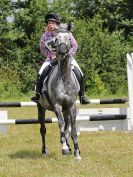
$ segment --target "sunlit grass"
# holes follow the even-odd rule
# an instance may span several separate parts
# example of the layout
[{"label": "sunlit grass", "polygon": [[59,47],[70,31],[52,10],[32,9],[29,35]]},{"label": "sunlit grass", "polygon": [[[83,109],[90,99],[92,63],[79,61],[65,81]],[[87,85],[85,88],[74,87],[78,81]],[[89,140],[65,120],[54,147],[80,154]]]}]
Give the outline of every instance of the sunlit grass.
[{"label": "sunlit grass", "polygon": [[[47,124],[47,130],[46,141],[48,152],[47,158],[42,159],[41,154],[41,138],[39,130],[39,125],[11,125],[8,130],[8,134],[4,135],[0,135],[0,177],[65,177],[81,177],[79,176],[88,177],[133,177],[133,134],[129,132],[128,133],[122,132],[81,132],[81,134],[78,138],[81,152],[82,160],[80,161],[76,161],[74,155],[68,156],[63,156],[61,153],[61,145],[59,141],[59,129],[57,124]],[[10,119],[14,118],[37,118],[37,111],[36,107],[32,108],[4,108],[8,111]],[[54,114],[48,111],[46,117],[54,116]],[[72,140],[70,143],[73,150],[73,145]],[[84,108],[86,106],[81,106]]]}]

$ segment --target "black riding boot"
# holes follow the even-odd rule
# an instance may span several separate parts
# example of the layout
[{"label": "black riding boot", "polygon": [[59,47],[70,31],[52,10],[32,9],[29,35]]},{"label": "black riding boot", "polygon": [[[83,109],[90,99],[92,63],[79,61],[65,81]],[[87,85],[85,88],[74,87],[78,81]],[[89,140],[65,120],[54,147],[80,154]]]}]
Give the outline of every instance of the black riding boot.
[{"label": "black riding boot", "polygon": [[40,75],[38,73],[36,83],[36,92],[35,96],[31,98],[31,100],[37,103],[39,102],[40,94],[41,96],[42,87],[43,83]]},{"label": "black riding boot", "polygon": [[80,89],[79,93],[80,103],[83,104],[89,104],[90,102],[86,97],[85,99],[84,92],[84,86],[83,77],[81,76]]},{"label": "black riding boot", "polygon": [[41,76],[39,74],[37,75],[36,88],[36,92],[35,96],[31,98],[31,100],[37,103],[39,102],[40,96],[42,92],[43,82],[46,77],[49,73],[51,69],[51,67],[49,64],[44,70]]},{"label": "black riding boot", "polygon": [[88,104],[91,102],[89,100],[85,98],[84,93],[84,82],[83,77],[80,72],[78,68],[74,67],[74,70],[73,70],[75,74],[80,85],[80,89],[79,94],[80,104]]}]

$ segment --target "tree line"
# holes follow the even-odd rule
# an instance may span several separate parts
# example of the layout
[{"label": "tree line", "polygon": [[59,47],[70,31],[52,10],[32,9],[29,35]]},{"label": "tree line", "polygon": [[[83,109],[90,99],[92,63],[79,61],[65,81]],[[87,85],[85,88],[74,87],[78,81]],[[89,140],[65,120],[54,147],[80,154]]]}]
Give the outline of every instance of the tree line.
[{"label": "tree line", "polygon": [[5,0],[1,0],[0,15],[1,13],[0,44],[0,49],[1,53],[0,60],[0,92],[4,94],[16,94],[27,93],[34,90],[34,85],[36,77],[36,74],[45,58],[40,54],[39,41],[45,27],[44,18],[48,12],[55,12],[59,14],[62,22],[72,22],[73,26],[72,32],[78,43],[78,50],[76,59],[81,67],[85,77],[85,90],[88,95],[93,94],[125,94],[127,91],[127,85],[126,62],[125,54],[128,52],[132,52],[133,44],[133,0],[116,0],[115,2],[112,0],[52,0],[24,0],[26,1],[19,0],[15,1]]}]

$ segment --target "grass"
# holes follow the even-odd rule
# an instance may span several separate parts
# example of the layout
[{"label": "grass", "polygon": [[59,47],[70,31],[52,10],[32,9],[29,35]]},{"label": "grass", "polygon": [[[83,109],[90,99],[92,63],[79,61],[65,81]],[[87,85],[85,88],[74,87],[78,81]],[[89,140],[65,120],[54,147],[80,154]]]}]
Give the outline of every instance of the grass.
[{"label": "grass", "polygon": [[[59,142],[59,130],[57,124],[47,124],[47,134],[46,139],[48,151],[48,156],[44,159],[42,159],[41,154],[41,137],[39,131],[39,125],[11,125],[9,128],[8,134],[4,135],[0,134],[0,177],[65,177],[128,177],[133,177],[133,134],[129,132],[128,133],[122,132],[82,132],[78,139],[81,152],[82,160],[80,161],[76,161],[74,155],[68,156],[62,156],[61,151],[61,145]],[[33,108],[6,108],[8,111],[10,119],[15,118],[37,118],[37,109],[32,107]],[[48,111],[47,116],[53,116],[53,113],[49,112]],[[71,145],[73,148],[73,144],[71,141]],[[109,107],[111,105],[106,105]]]},{"label": "grass", "polygon": [[[9,93],[11,92],[8,93],[7,91],[6,93],[1,95],[0,102],[4,102],[9,101],[7,102],[12,101],[17,101],[15,100],[22,101],[26,101],[24,100],[29,101],[31,101],[30,97],[31,98],[35,93],[36,92],[32,91],[26,94],[24,94],[14,91],[16,92],[11,93],[13,92]],[[126,93],[124,94],[118,93],[117,95],[107,94],[102,95],[102,94],[97,95],[93,94],[88,96],[86,94],[86,98],[87,97],[90,99],[95,99],[93,98],[97,99],[101,99],[116,98],[126,98],[128,97]]]}]

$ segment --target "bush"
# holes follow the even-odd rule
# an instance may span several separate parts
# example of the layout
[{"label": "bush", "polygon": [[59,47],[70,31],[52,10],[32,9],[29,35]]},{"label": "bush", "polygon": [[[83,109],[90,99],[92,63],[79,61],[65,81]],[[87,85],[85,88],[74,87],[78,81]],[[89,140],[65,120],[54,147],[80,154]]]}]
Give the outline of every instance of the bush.
[{"label": "bush", "polygon": [[127,90],[126,67],[126,63],[125,54],[127,50],[127,47],[124,40],[122,36],[122,32],[109,33],[109,31],[108,30],[102,31],[101,24],[99,18],[95,17],[95,19],[91,20],[88,22],[82,20],[75,21],[76,26],[75,35],[78,41],[79,47],[77,57],[77,59],[82,69],[85,76],[85,87],[88,94],[94,93],[97,94],[103,93],[116,94],[120,91],[125,93]]}]

